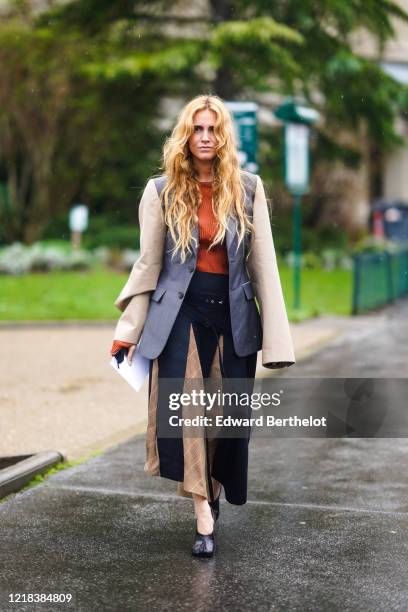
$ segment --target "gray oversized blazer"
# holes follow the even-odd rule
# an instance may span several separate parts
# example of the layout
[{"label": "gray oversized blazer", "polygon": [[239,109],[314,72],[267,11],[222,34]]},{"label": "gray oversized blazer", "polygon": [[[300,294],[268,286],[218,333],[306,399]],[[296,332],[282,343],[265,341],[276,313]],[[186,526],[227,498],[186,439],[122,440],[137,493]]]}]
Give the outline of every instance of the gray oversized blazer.
[{"label": "gray oversized blazer", "polygon": [[[255,232],[250,236],[249,254],[245,258],[236,255],[236,241],[227,238],[227,248],[230,265],[230,294],[231,318],[234,346],[238,356],[247,354],[262,348],[262,366],[269,368],[287,367],[295,363],[293,345],[278,270],[266,198],[261,178],[245,171],[244,178],[252,180],[255,185],[252,220]],[[175,298],[183,297],[196,264],[196,248],[191,259],[187,261],[183,272],[178,257],[171,271],[167,253],[170,234],[164,222],[160,199],[154,179],[150,179],[146,186],[139,206],[140,238],[140,256],[134,265],[126,283],[115,301],[115,305],[122,313],[115,328],[114,339],[137,344],[141,337],[139,349],[146,357],[155,358],[164,346],[182,301]],[[246,299],[256,297],[260,310],[261,331],[259,340],[251,340],[239,312],[240,302],[243,308],[246,300],[239,302],[235,296],[245,295]],[[162,303],[161,317],[158,307],[167,288],[167,301]],[[255,322],[252,310],[248,311],[251,322]],[[242,286],[231,286],[231,282]],[[238,290],[242,287],[244,294]],[[244,318],[248,316],[243,310]]]}]

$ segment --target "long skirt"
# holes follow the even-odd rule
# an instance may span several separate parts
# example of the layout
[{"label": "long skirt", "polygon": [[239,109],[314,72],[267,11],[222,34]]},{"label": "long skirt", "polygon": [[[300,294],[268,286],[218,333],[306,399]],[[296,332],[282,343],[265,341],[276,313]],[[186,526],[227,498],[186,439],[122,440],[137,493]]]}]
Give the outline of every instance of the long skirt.
[{"label": "long skirt", "polygon": [[[210,389],[227,379],[239,379],[244,381],[247,394],[252,393],[256,369],[257,352],[241,358],[235,353],[232,335],[229,302],[228,275],[203,272],[196,270],[191,281],[165,347],[159,356],[150,363],[148,399],[148,423],[146,435],[146,459],[144,471],[151,475],[161,476],[178,482],[177,494],[190,498],[195,493],[213,501],[224,487],[226,501],[232,504],[241,505],[247,502],[248,447],[250,434],[238,437],[227,437],[208,435],[204,426],[197,435],[183,434],[173,437],[160,437],[157,426],[161,415],[165,418],[169,410],[168,379],[178,379],[178,392],[184,392],[187,381],[194,381],[195,388]],[[168,385],[164,389],[164,379]]]}]

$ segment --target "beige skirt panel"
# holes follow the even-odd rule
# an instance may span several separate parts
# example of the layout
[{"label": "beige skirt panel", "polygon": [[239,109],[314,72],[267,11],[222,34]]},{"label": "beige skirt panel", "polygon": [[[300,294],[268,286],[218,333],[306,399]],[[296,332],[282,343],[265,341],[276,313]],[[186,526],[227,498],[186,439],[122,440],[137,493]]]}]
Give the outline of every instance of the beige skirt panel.
[{"label": "beige skirt panel", "polygon": [[[205,427],[194,427],[194,436],[185,434],[187,428],[183,426],[184,480],[177,485],[177,494],[186,497],[192,497],[193,492],[211,500],[206,474],[207,468],[207,461],[205,443]],[[211,367],[209,379],[204,382],[193,326],[190,324],[189,344],[188,348],[185,377],[183,392],[191,392],[193,388],[198,391],[202,389],[209,391],[212,387],[219,388],[222,380],[218,349],[215,352]],[[160,476],[158,451],[157,447],[156,424],[158,393],[158,360],[154,359],[152,366],[151,388],[148,406],[148,422],[146,434],[146,458],[144,469],[148,474]],[[216,445],[216,439],[212,436],[208,436],[208,451],[210,467],[212,467]],[[221,489],[221,484],[212,477],[211,479],[214,497],[217,497]],[[182,416],[186,418],[197,415],[196,408],[193,414],[190,407],[183,406]],[[223,336],[220,335],[220,349],[223,354]],[[211,416],[216,415],[213,409]],[[206,414],[204,406],[202,414]]]}]

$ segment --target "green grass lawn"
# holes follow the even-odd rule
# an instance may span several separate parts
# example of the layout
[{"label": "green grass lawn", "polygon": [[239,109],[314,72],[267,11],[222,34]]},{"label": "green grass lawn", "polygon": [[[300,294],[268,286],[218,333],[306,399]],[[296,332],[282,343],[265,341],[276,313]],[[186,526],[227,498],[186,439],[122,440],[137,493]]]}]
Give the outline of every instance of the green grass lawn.
[{"label": "green grass lawn", "polygon": [[[112,304],[128,278],[128,274],[120,274],[102,269],[89,272],[59,272],[29,274],[15,277],[0,274],[0,320],[5,321],[62,320],[77,319],[90,320],[117,319],[120,313]],[[351,287],[352,281],[351,272],[346,270],[325,271],[321,270],[302,270],[302,309],[298,314],[292,311],[293,289],[293,272],[282,265],[280,269],[283,289],[290,320],[297,320],[319,314],[349,314],[351,305]]]},{"label": "green grass lawn", "polygon": [[299,312],[294,312],[293,307],[293,271],[284,267],[280,267],[280,272],[283,290],[289,318],[292,322],[313,316],[325,314],[342,315],[350,315],[352,302],[352,270],[337,269],[332,271],[324,270],[302,270],[301,277],[301,308]]}]

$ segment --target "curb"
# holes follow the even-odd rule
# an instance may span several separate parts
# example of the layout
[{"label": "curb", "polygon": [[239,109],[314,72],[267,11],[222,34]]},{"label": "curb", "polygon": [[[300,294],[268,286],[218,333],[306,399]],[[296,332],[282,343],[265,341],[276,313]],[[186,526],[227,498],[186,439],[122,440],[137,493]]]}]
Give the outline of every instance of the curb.
[{"label": "curb", "polygon": [[44,451],[31,455],[9,456],[0,458],[1,462],[10,462],[11,466],[0,469],[0,499],[11,493],[16,492],[33,479],[33,477],[46,471],[51,467],[62,461],[66,461],[66,457],[61,453],[56,451]]},{"label": "curb", "polygon": [[297,359],[297,363],[303,361],[313,356],[328,346],[338,338],[344,334],[347,330],[334,330],[327,334],[322,338],[310,343],[310,344],[302,349],[299,349],[296,355]]}]

